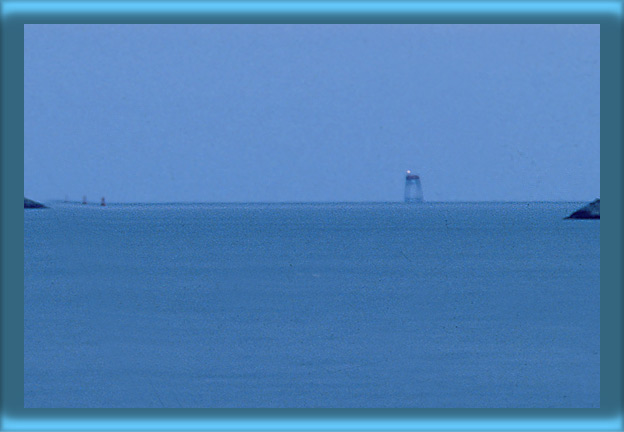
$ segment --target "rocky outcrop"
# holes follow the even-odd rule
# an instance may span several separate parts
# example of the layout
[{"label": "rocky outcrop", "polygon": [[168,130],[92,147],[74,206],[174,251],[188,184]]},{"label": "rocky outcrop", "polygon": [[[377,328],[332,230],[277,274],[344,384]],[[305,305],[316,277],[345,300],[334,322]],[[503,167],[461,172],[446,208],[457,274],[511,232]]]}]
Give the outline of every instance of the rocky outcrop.
[{"label": "rocky outcrop", "polygon": [[42,204],[31,200],[26,198],[24,198],[24,208],[47,208],[46,206]]},{"label": "rocky outcrop", "polygon": [[576,211],[569,216],[564,219],[600,219],[600,199],[596,199],[596,200]]}]

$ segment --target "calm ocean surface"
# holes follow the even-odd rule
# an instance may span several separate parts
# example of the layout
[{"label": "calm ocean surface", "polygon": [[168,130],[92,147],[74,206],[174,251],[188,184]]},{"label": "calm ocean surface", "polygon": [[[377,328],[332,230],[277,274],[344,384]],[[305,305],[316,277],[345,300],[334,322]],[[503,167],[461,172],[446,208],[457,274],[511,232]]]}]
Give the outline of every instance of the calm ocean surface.
[{"label": "calm ocean surface", "polygon": [[600,221],[561,220],[584,203],[427,203],[416,205],[380,204],[200,204],[84,206],[59,203],[46,210],[24,210],[24,388],[25,407],[597,407],[600,403],[600,237]]}]

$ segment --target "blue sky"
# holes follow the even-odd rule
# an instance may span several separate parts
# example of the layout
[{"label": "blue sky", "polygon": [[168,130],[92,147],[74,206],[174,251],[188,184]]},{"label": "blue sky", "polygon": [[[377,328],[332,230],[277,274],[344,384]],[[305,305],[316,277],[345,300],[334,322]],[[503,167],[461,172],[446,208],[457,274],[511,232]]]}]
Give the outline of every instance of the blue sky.
[{"label": "blue sky", "polygon": [[600,195],[600,56],[600,30],[598,25],[25,25],[25,98],[24,195],[39,200],[106,196],[108,202],[143,202],[402,201],[405,169],[420,173],[426,201],[589,201]]}]

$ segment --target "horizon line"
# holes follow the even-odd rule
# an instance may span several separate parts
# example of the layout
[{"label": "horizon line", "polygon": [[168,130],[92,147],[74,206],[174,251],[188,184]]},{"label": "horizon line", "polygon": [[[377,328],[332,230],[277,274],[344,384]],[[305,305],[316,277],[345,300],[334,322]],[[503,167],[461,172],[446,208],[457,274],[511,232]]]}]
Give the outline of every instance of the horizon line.
[{"label": "horizon line", "polygon": [[[601,198],[597,197],[589,200],[578,199],[574,200],[436,200],[416,202],[407,203],[403,200],[385,201],[323,201],[319,200],[311,201],[189,201],[106,201],[106,205],[121,205],[144,204],[217,204],[221,205],[226,204],[325,204],[394,204],[398,203],[403,204],[418,204],[461,203],[576,203],[589,202]],[[68,201],[57,199],[42,200],[42,202],[47,203],[72,204],[79,204],[84,205],[80,200],[72,200]],[[101,205],[99,200],[87,201],[87,205]]]}]

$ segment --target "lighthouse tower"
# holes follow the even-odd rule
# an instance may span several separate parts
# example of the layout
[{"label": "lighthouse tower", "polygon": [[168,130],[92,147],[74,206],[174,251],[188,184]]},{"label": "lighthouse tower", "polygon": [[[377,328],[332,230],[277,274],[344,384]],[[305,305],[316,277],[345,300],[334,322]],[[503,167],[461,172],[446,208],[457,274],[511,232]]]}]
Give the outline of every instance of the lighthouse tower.
[{"label": "lighthouse tower", "polygon": [[405,192],[405,203],[423,202],[423,193],[420,178],[417,174],[412,174],[410,170],[406,171]]}]

